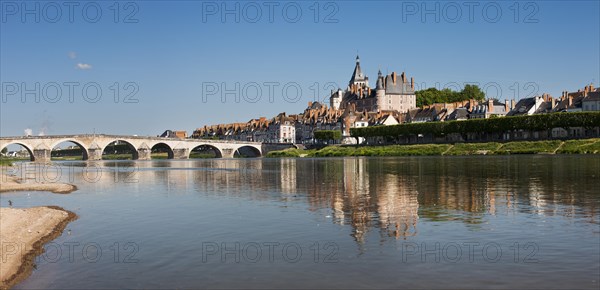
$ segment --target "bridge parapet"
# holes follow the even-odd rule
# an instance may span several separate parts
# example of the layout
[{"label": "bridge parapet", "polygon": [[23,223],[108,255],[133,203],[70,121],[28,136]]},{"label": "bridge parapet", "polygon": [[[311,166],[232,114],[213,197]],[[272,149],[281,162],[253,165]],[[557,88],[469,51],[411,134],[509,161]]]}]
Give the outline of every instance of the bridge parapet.
[{"label": "bridge parapet", "polygon": [[76,135],[57,135],[35,136],[0,137],[0,150],[11,144],[18,144],[23,146],[29,151],[33,161],[44,162],[50,161],[52,149],[62,142],[72,142],[82,148],[84,160],[101,160],[106,147],[115,141],[121,141],[129,145],[133,151],[133,159],[139,159],[143,160],[150,159],[153,147],[161,143],[168,148],[169,158],[180,159],[187,159],[194,148],[201,146],[209,146],[218,151],[218,157],[231,158],[243,147],[250,147],[261,156],[263,155],[263,145],[259,142],[232,141],[228,140],[196,139],[188,138],[184,139],[160,137],[142,136],[111,135],[103,134],[78,134]]}]

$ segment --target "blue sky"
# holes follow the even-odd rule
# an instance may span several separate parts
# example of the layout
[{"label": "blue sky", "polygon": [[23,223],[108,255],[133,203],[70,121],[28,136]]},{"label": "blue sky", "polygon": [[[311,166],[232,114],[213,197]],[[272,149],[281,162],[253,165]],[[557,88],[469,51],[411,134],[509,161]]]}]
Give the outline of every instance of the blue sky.
[{"label": "blue sky", "polygon": [[[360,54],[362,68],[374,83],[379,68],[384,73],[405,71],[421,87],[452,87],[456,84],[478,83],[487,90],[488,96],[503,99],[519,98],[546,92],[558,97],[563,90],[574,91],[593,81],[596,87],[600,81],[600,1],[482,2],[347,1],[343,2],[256,2],[149,1],[129,2],[77,2],[72,14],[63,2],[30,1],[25,3],[2,0],[0,26],[0,76],[2,91],[0,136],[22,135],[28,127],[35,134],[68,134],[91,133],[157,135],[168,129],[191,131],[206,124],[247,121],[260,116],[272,117],[280,112],[301,113],[309,101],[325,99],[333,86],[345,88],[353,70],[356,53]],[[22,86],[33,91],[21,99]],[[35,11],[24,15],[23,8]],[[228,8],[233,14],[222,13]],[[97,86],[103,91],[96,95]]]}]

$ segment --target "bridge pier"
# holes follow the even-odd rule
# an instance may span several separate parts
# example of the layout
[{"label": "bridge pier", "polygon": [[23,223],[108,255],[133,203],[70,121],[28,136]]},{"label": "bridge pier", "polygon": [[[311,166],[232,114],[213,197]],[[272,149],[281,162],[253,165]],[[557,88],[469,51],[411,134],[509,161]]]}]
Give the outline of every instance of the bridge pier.
[{"label": "bridge pier", "polygon": [[139,148],[137,151],[137,160],[151,160],[151,149],[149,148]]},{"label": "bridge pier", "polygon": [[88,147],[88,160],[96,161],[101,160],[102,160],[103,149],[98,146],[97,144],[93,144],[89,149]]},{"label": "bridge pier", "polygon": [[233,158],[234,156],[235,151],[231,148],[224,148],[220,150],[222,151],[221,152],[222,158]]},{"label": "bridge pier", "polygon": [[35,162],[39,162],[46,163],[51,161],[51,150],[49,149],[35,149],[33,150],[34,160]]},{"label": "bridge pier", "polygon": [[188,149],[184,148],[176,148],[174,149],[173,150],[173,155],[174,159],[188,159],[189,157],[188,153],[189,155]]}]

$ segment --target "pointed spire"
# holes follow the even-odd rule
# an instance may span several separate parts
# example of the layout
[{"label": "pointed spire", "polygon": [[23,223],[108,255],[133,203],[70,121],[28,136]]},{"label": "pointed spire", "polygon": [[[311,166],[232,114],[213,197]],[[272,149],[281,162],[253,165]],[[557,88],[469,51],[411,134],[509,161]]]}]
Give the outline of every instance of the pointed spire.
[{"label": "pointed spire", "polygon": [[360,65],[360,59],[358,55],[357,56],[356,61],[356,65],[352,76],[350,81],[349,84],[351,86],[356,83],[362,82],[366,82],[367,78],[365,76],[362,72]]}]

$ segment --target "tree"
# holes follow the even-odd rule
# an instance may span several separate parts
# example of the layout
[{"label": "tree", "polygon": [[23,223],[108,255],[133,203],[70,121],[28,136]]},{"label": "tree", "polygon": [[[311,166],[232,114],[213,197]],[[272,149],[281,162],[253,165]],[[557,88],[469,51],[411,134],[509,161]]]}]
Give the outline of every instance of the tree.
[{"label": "tree", "polygon": [[439,90],[435,88],[430,88],[423,90],[415,92],[416,96],[416,106],[421,107],[429,105],[436,103],[447,103],[460,102],[465,101],[471,99],[479,100],[480,101],[485,99],[485,95],[477,85],[466,85],[459,93],[448,88],[443,89]]},{"label": "tree", "polygon": [[485,99],[485,95],[483,91],[476,85],[471,85],[467,84],[463,89],[461,92],[462,97],[465,99],[474,99],[480,101],[481,101]]},{"label": "tree", "polygon": [[2,149],[1,152],[2,154],[6,154],[8,152],[8,148],[6,147]]},{"label": "tree", "polygon": [[341,131],[337,130],[320,130],[314,132],[314,137],[316,140],[325,141],[339,141],[341,138]]}]

